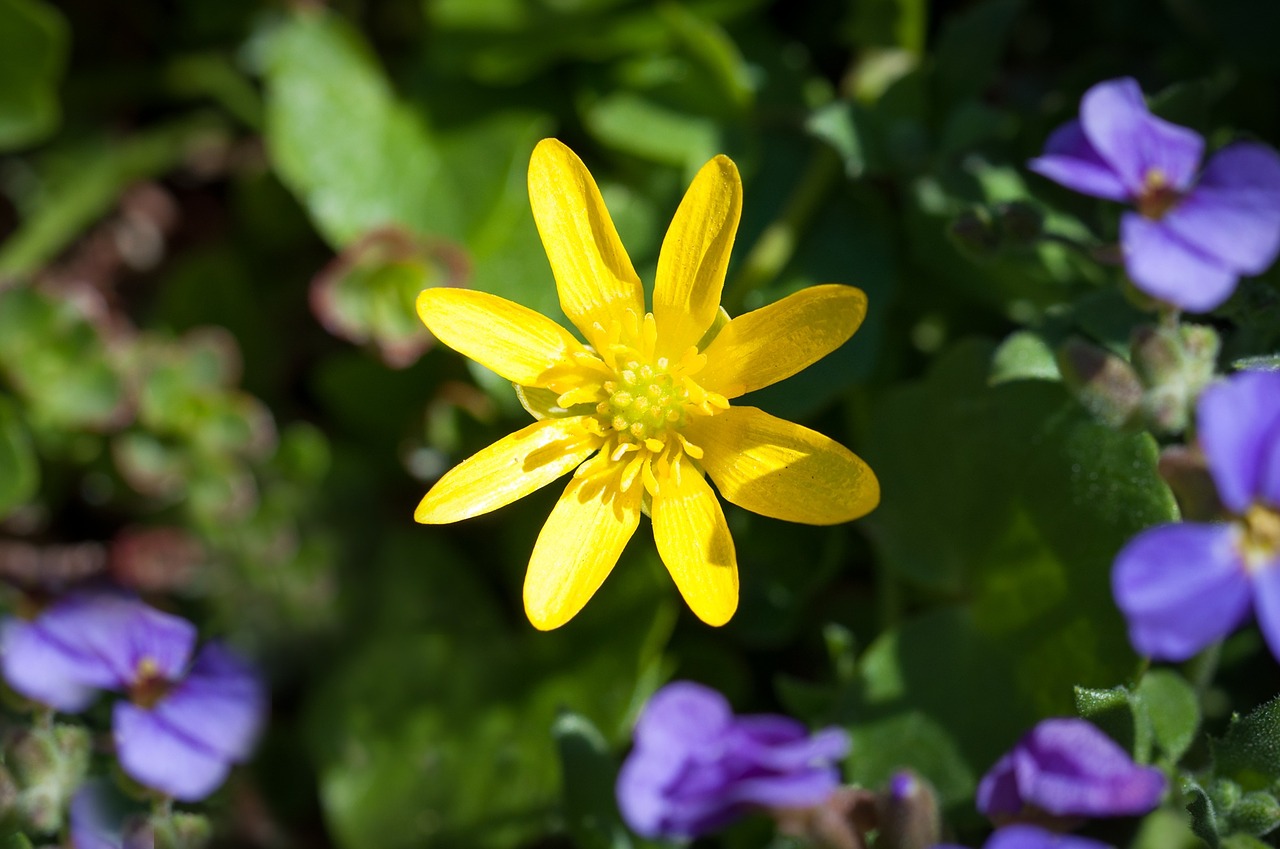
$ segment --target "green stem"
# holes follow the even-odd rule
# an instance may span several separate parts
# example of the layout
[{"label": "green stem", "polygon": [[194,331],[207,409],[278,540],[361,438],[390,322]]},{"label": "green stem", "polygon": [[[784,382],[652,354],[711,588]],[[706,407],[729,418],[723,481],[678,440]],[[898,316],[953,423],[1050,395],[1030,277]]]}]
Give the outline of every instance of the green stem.
[{"label": "green stem", "polygon": [[792,257],[803,232],[825,198],[834,181],[841,174],[841,162],[835,151],[825,145],[820,145],[815,151],[779,216],[767,226],[750,250],[734,278],[730,281],[722,300],[727,311],[732,315],[740,313],[749,295],[777,277]]}]

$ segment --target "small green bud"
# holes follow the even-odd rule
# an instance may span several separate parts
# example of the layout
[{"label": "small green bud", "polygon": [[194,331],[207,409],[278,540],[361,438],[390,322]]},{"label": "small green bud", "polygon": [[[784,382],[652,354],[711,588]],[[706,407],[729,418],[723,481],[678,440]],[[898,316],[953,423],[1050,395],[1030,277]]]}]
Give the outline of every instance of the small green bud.
[{"label": "small green bud", "polygon": [[1242,832],[1258,837],[1268,834],[1280,825],[1280,803],[1270,793],[1255,791],[1243,795],[1237,803],[1228,810],[1227,817],[1233,831]]},{"label": "small green bud", "polygon": [[[17,730],[6,739],[4,756],[8,777],[15,791],[11,811],[26,830],[47,834],[58,830],[63,826],[65,812],[73,795],[82,783],[87,772],[90,750],[90,739],[87,730],[80,726],[67,725]],[[0,798],[6,795],[0,790]]]},{"label": "small green bud", "polygon": [[1163,433],[1174,434],[1184,431],[1190,423],[1196,400],[1203,389],[1213,378],[1221,341],[1213,328],[1193,325],[1175,327],[1143,326],[1136,328],[1131,339],[1131,349],[1133,364],[1146,388],[1143,404],[1145,418],[1153,429]]},{"label": "small green bud", "polygon": [[1229,811],[1240,801],[1243,795],[1242,789],[1236,782],[1223,778],[1217,778],[1209,785],[1208,792],[1216,808],[1220,811]]},{"label": "small green bud", "polygon": [[201,815],[192,813],[170,812],[153,815],[147,825],[153,835],[155,849],[201,849],[208,844],[212,831],[209,820]]},{"label": "small green bud", "polygon": [[995,253],[1000,248],[1000,237],[990,217],[984,209],[974,208],[961,213],[952,220],[949,230],[952,237],[961,248],[979,256],[988,256]]},{"label": "small green bud", "polygon": [[1143,387],[1132,367],[1122,358],[1104,349],[1078,338],[1073,338],[1064,343],[1057,352],[1057,362],[1065,383],[1084,407],[1102,422],[1116,428],[1125,427],[1133,422],[1143,403]]},{"label": "small green bud", "polygon": [[1044,218],[1041,212],[1033,206],[1023,201],[1015,201],[996,205],[994,209],[1004,243],[1011,247],[1030,247],[1042,239]]}]

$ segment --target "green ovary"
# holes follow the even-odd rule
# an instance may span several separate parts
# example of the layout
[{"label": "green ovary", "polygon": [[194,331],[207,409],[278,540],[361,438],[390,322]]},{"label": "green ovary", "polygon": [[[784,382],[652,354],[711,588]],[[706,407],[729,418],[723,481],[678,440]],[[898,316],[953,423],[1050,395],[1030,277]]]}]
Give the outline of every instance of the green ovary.
[{"label": "green ovary", "polygon": [[684,408],[687,400],[687,391],[667,371],[634,360],[628,362],[617,372],[615,380],[606,381],[603,387],[609,398],[598,404],[597,410],[607,428],[628,434],[636,440],[662,439],[669,429],[679,429],[685,422]]}]

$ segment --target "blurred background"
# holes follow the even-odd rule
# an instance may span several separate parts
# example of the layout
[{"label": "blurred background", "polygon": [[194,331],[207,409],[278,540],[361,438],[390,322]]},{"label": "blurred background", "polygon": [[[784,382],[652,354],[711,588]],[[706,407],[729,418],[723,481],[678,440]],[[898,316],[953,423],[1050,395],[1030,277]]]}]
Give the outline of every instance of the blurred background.
[{"label": "blurred background", "polygon": [[[254,656],[272,683],[272,721],[257,755],[208,805],[221,845],[268,847],[622,847],[646,845],[621,828],[610,788],[638,706],[669,677],[695,678],[723,690],[740,710],[777,710],[849,728],[855,743],[845,776],[873,787],[906,763],[930,777],[959,833],[982,833],[971,799],[977,778],[1036,717],[1072,712],[1072,686],[1114,687],[1138,669],[1107,583],[1114,551],[1139,528],[1177,515],[1156,468],[1156,440],[1099,424],[1062,389],[1052,349],[1071,333],[1119,349],[1143,316],[1118,290],[1119,270],[1099,261],[1118,210],[1051,185],[1023,167],[1094,82],[1128,74],[1141,80],[1156,112],[1209,136],[1280,141],[1280,5],[1268,0],[956,0],[379,0],[335,2],[0,0],[0,567],[12,606],[104,575]],[[592,169],[640,276],[651,286],[661,237],[692,174],[717,152],[741,168],[746,196],[724,302],[735,315],[817,282],[858,285],[871,301],[867,322],[840,352],[746,402],[832,435],[869,461],[883,483],[883,506],[864,521],[825,529],[785,524],[726,507],[741,563],[742,607],[728,627],[708,629],[684,608],[643,526],[596,598],[562,630],[535,633],[519,606],[524,565],[559,484],[485,517],[441,528],[413,524],[416,501],[454,463],[527,422],[510,385],[433,342],[412,311],[422,287],[465,286],[499,294],[564,321],[529,209],[524,175],[532,145],[547,135],[564,140]],[[1251,629],[1225,644],[1209,722],[1280,690],[1277,672]],[[1224,306],[1227,360],[1280,346],[1280,292],[1274,272]],[[769,824],[747,820],[707,845],[767,846]]]}]

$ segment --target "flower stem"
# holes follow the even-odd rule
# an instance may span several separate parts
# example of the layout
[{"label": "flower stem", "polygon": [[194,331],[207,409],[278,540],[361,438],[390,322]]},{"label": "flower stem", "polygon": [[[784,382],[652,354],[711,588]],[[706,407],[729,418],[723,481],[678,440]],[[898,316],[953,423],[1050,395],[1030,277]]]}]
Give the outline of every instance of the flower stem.
[{"label": "flower stem", "polygon": [[819,144],[779,216],[767,226],[758,238],[727,287],[723,299],[724,306],[731,315],[739,314],[750,294],[775,278],[792,258],[796,247],[810,220],[817,211],[839,173],[841,165],[838,155],[828,146]]}]

